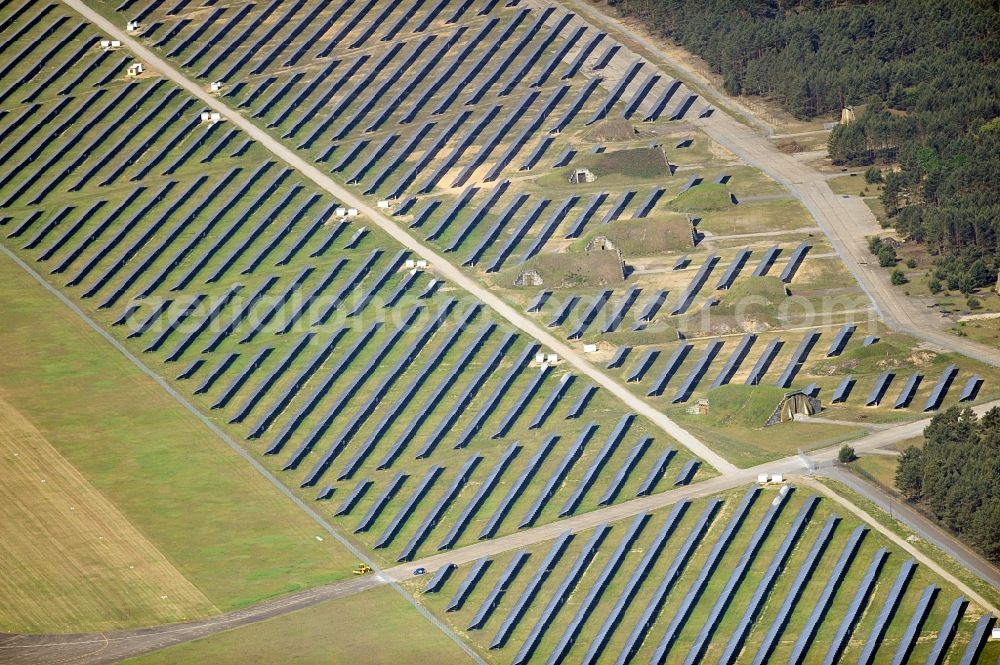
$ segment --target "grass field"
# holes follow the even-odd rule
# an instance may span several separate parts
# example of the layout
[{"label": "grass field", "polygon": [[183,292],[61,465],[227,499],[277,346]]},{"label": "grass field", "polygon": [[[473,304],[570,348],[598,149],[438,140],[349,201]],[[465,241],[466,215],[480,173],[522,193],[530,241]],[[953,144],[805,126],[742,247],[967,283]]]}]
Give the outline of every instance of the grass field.
[{"label": "grass field", "polygon": [[7,632],[68,632],[81,629],[106,630],[125,625],[154,625],[217,613],[217,608],[157,550],[155,546],[141,533],[59,453],[24,416],[0,398],[0,523],[4,524],[0,550],[0,564],[5,572],[0,581],[0,630]]},{"label": "grass field", "polygon": [[[0,394],[6,403],[26,417],[64,462],[63,476],[75,469],[83,476],[77,480],[101,496],[209,601],[188,617],[212,611],[211,604],[223,610],[244,606],[265,598],[338,579],[348,574],[354,558],[332,540],[317,541],[320,529],[195,418],[7,258],[0,258],[0,307],[7,323],[0,328]],[[57,626],[48,626],[42,617],[35,618],[35,629],[61,630],[145,624],[150,617],[140,616],[140,608],[117,607],[110,597],[108,605],[93,608],[97,614],[75,613],[72,623],[52,612]],[[117,560],[90,563],[113,576]],[[11,522],[3,521],[4,541],[11,542]],[[66,571],[56,571],[51,582],[54,586]],[[79,543],[64,543],[66,548],[81,547]],[[58,552],[50,541],[48,552]]]},{"label": "grass field", "polygon": [[894,487],[895,475],[898,464],[896,456],[872,454],[862,454],[858,459],[850,464],[856,467],[875,478],[884,485],[891,488]]},{"label": "grass field", "polygon": [[411,665],[449,665],[469,662],[469,657],[440,631],[429,623],[395,591],[385,586],[350,597],[331,601],[275,619],[219,634],[126,661],[130,665],[173,665],[179,663],[212,663],[216,665],[244,665],[248,663],[294,663],[302,665],[353,665],[359,663],[391,663]]}]

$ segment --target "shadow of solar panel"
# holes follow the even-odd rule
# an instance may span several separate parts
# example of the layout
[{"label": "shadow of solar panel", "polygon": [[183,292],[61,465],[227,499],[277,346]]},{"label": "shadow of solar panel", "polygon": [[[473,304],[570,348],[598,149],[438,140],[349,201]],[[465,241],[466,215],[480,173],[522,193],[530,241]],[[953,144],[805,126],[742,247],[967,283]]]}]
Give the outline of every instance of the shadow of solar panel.
[{"label": "shadow of solar panel", "polygon": [[147,353],[157,351],[172,335],[175,331],[183,325],[185,321],[195,315],[200,309],[201,305],[208,297],[203,294],[197,294],[191,300],[183,309],[173,317],[160,333],[142,352]]},{"label": "shadow of solar panel", "polygon": [[977,374],[970,377],[965,384],[959,398],[959,402],[973,401],[976,398],[984,380]]},{"label": "shadow of solar panel", "polygon": [[687,462],[678,473],[673,484],[675,486],[680,486],[689,484],[700,466],[700,461],[696,459],[692,459]]},{"label": "shadow of solar panel", "polygon": [[265,347],[258,352],[239,373],[232,380],[222,393],[211,406],[212,409],[224,408],[249,379],[260,367],[271,354],[274,350],[273,347]]},{"label": "shadow of solar panel", "polygon": [[551,547],[545,558],[541,563],[536,573],[516,601],[499,628],[489,648],[494,649],[503,647],[533,601],[547,578],[564,554],[568,546],[574,538],[573,534],[567,531],[562,534]]},{"label": "shadow of solar panel", "polygon": [[[644,122],[655,122],[661,117],[671,99],[679,88],[681,84],[680,79],[672,79],[653,104],[650,111],[644,118]],[[678,148],[683,146],[677,146]]]},{"label": "shadow of solar panel", "polygon": [[939,408],[951,385],[958,372],[957,366],[953,364],[947,367],[943,372],[928,398],[923,408],[924,412],[935,410]]},{"label": "shadow of solar panel", "polygon": [[651,349],[646,351],[633,368],[626,378],[626,382],[641,382],[648,370],[658,357],[659,351],[655,349]]},{"label": "shadow of solar panel", "polygon": [[691,305],[693,301],[704,285],[719,259],[714,253],[710,253],[694,277],[689,285],[681,295],[677,306],[671,311],[671,315],[676,315],[685,313]]},{"label": "shadow of solar panel", "polygon": [[677,403],[687,401],[692,393],[696,388],[710,365],[714,360],[723,346],[723,341],[716,339],[709,342],[701,357],[672,398],[672,403]]},{"label": "shadow of solar panel", "polygon": [[794,276],[805,257],[811,247],[808,243],[803,242],[794,250],[781,274],[780,278],[782,282],[789,283]]},{"label": "shadow of solar panel", "polygon": [[907,380],[900,392],[894,404],[894,409],[899,409],[908,407],[911,402],[916,391],[923,377],[918,373],[913,373]]},{"label": "shadow of solar panel", "polygon": [[522,448],[517,442],[508,447],[503,456],[492,469],[475,494],[466,505],[456,520],[454,526],[442,540],[437,549],[440,551],[452,548],[496,487],[505,471],[520,452]]},{"label": "shadow of solar panel", "polygon": [[631,119],[646,99],[648,94],[660,79],[660,74],[654,71],[647,76],[632,95],[622,112],[621,117],[625,119]]},{"label": "shadow of solar panel", "polygon": [[451,575],[457,568],[456,564],[452,563],[448,563],[437,570],[435,574],[424,589],[422,593],[438,593]]},{"label": "shadow of solar panel", "polygon": [[892,371],[885,371],[877,377],[874,385],[866,400],[865,406],[878,406],[895,375]]},{"label": "shadow of solar panel", "polygon": [[508,589],[516,578],[530,556],[530,551],[519,551],[512,558],[508,566],[503,572],[483,602],[466,630],[474,630],[481,629],[488,620]]},{"label": "shadow of solar panel", "polygon": [[593,322],[597,319],[604,307],[611,298],[613,291],[607,290],[603,290],[594,297],[590,307],[586,310],[577,327],[568,335],[568,339],[573,340],[581,339]]},{"label": "shadow of solar panel", "polygon": [[508,491],[501,500],[488,522],[480,532],[478,539],[483,540],[493,537],[514,504],[520,497],[527,485],[531,483],[539,468],[544,462],[559,440],[558,435],[550,435],[542,443],[538,451],[514,481]]},{"label": "shadow of solar panel", "polygon": [[831,403],[841,403],[847,400],[855,383],[852,375],[847,375],[838,385],[831,398]]},{"label": "shadow of solar panel", "polygon": [[350,514],[359,501],[363,498],[368,491],[374,484],[372,480],[366,478],[358,482],[352,490],[350,494],[345,499],[338,507],[334,514],[336,516],[341,516]]},{"label": "shadow of solar panel", "polygon": [[482,557],[475,562],[467,575],[449,602],[445,612],[453,612],[461,609],[469,595],[473,591],[484,574],[492,564],[493,560],[486,557]]},{"label": "shadow of solar panel", "polygon": [[[706,507],[667,569],[643,610],[633,629],[620,649],[616,663],[624,665],[630,662],[643,642],[651,626],[665,604],[666,598],[689,559],[692,553],[704,536],[709,524],[722,504],[719,499],[712,499],[707,503]],[[608,638],[604,637],[602,641],[596,640],[590,651],[598,644],[602,650]],[[593,662],[598,654],[588,653],[585,662]],[[737,512],[733,519],[742,521],[745,512]],[[728,539],[731,535],[729,528],[719,537]]]},{"label": "shadow of solar panel", "polygon": [[647,393],[647,396],[658,396],[662,394],[668,384],[682,364],[693,347],[693,345],[687,342],[680,342],[675,349],[669,358]]},{"label": "shadow of solar panel", "polygon": [[465,486],[469,478],[483,458],[475,453],[463,466],[456,477],[436,504],[435,504],[397,558],[397,562],[408,561],[412,560],[417,550]]},{"label": "shadow of solar panel", "polygon": [[220,361],[205,378],[201,384],[194,390],[194,394],[202,394],[210,390],[214,384],[231,366],[241,354],[233,352],[226,355]]},{"label": "shadow of solar panel", "polygon": [[686,96],[672,113],[669,119],[672,121],[677,121],[683,119],[686,114],[698,97],[698,94],[691,93]]},{"label": "shadow of solar panel", "polygon": [[363,516],[357,527],[354,529],[354,533],[358,533],[367,532],[378,518],[386,506],[402,487],[409,476],[401,472],[395,475],[389,482],[381,494],[376,498],[374,503],[367,513]]},{"label": "shadow of solar panel", "polygon": [[803,338],[793,354],[786,368],[777,381],[776,385],[781,388],[789,388],[792,382],[804,363],[820,335],[819,331],[810,331]]}]

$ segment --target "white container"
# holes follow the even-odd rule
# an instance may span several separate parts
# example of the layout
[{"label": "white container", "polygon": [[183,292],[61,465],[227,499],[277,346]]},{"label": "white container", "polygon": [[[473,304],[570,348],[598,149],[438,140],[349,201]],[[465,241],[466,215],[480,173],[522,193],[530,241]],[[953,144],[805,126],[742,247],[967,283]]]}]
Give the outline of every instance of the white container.
[{"label": "white container", "polygon": [[536,353],[535,358],[535,362],[539,364],[544,364],[545,362],[545,354],[543,353]]},{"label": "white container", "polygon": [[416,263],[415,260],[411,259],[406,259],[404,263],[405,268],[411,269],[415,268]]},{"label": "white container", "polygon": [[771,481],[775,483],[780,483],[784,482],[783,480],[783,476],[780,474],[773,474],[771,477]]},{"label": "white container", "polygon": [[583,349],[584,353],[594,353],[598,350],[596,344],[584,344]]},{"label": "white container", "polygon": [[381,200],[377,201],[377,207],[381,209],[389,209],[390,207],[390,202],[387,200]]},{"label": "white container", "polygon": [[339,207],[335,209],[335,215],[338,217],[346,217],[347,215],[347,209],[343,207]]},{"label": "white container", "polygon": [[559,358],[557,354],[548,354],[547,357],[547,362],[551,364],[552,363],[557,363]]},{"label": "white container", "polygon": [[139,29],[139,24],[137,20],[132,20],[127,23],[126,28],[127,32],[132,33],[136,33]]},{"label": "white container", "polygon": [[758,474],[757,478],[757,482],[763,484],[767,484],[768,482],[768,478],[769,478],[768,474]]},{"label": "white container", "polygon": [[421,259],[416,261],[416,267],[420,269],[425,269],[429,266],[426,260]]},{"label": "white container", "polygon": [[350,217],[356,217],[360,214],[356,208],[348,208],[347,211],[347,216]]},{"label": "white container", "polygon": [[223,84],[221,81],[217,81],[210,84],[210,92],[219,92],[222,90]]}]

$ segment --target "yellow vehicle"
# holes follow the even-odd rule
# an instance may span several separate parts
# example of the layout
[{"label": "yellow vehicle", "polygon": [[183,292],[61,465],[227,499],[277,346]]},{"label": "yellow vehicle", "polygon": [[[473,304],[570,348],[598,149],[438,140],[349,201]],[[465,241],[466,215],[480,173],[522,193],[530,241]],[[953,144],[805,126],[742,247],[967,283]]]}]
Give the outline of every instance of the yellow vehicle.
[{"label": "yellow vehicle", "polygon": [[371,573],[373,571],[372,567],[364,563],[360,563],[352,572],[356,575],[363,575]]}]

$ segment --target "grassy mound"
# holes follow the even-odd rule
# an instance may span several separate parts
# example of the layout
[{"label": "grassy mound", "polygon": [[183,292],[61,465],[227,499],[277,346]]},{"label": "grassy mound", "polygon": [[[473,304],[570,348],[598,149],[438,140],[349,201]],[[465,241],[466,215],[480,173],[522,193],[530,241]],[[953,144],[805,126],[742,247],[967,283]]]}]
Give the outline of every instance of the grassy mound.
[{"label": "grassy mound", "polygon": [[566,289],[592,287],[605,287],[623,284],[622,268],[616,251],[595,251],[593,252],[548,254],[540,255],[521,265],[503,271],[498,275],[497,282],[505,288],[514,288],[514,279],[524,271],[532,269],[537,270],[545,283],[540,287],[523,287],[525,288]]},{"label": "grassy mound", "polygon": [[630,140],[637,135],[632,123],[623,118],[610,118],[602,121],[587,129],[583,134],[583,138],[590,141],[605,142],[617,142]]},{"label": "grassy mound", "polygon": [[[786,297],[783,284],[776,276],[740,278],[731,289],[719,292],[721,299],[720,303],[710,309],[711,318],[707,321],[711,332],[721,333],[741,330],[762,332],[779,324],[778,307]],[[692,314],[691,325],[701,323],[700,314]]]},{"label": "grassy mound", "polygon": [[859,375],[875,375],[887,370],[894,371],[906,371],[917,370],[932,374],[947,365],[950,360],[946,354],[940,354],[926,350],[913,349],[904,344],[897,343],[892,340],[883,340],[866,347],[860,345],[860,336],[864,335],[859,331],[848,345],[847,350],[839,356],[822,360],[806,368],[810,374],[822,376],[854,374]]},{"label": "grassy mound", "polygon": [[576,166],[588,167],[597,177],[599,183],[602,177],[620,175],[638,179],[664,178],[670,176],[669,166],[664,151],[658,147],[644,147],[587,155],[581,158]]},{"label": "grassy mound", "polygon": [[618,220],[593,231],[574,243],[574,247],[582,250],[595,236],[606,236],[626,257],[639,256],[649,256],[664,252],[687,251],[693,247],[687,217],[667,212],[667,216],[659,216],[655,218]]},{"label": "grassy mound", "polygon": [[678,195],[667,204],[668,208],[680,212],[700,212],[728,210],[733,207],[732,201],[725,185],[709,183],[702,183]]},{"label": "grassy mound", "polygon": [[716,425],[725,426],[762,427],[786,393],[784,389],[773,386],[751,386],[732,384],[710,390],[706,396],[710,403],[709,415],[705,419]]}]

